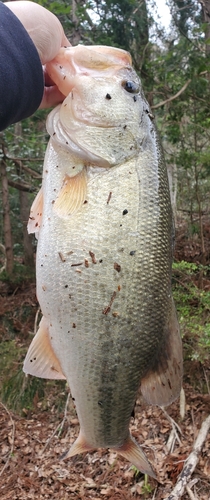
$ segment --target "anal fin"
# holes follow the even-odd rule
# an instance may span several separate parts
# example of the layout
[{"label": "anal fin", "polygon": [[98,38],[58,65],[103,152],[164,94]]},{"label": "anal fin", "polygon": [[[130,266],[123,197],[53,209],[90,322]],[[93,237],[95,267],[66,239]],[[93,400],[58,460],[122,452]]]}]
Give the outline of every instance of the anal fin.
[{"label": "anal fin", "polygon": [[162,348],[154,368],[148,372],[141,382],[141,392],[148,403],[153,405],[166,406],[170,404],[179,396],[182,385],[182,367],[183,363],[182,354],[182,344],[176,312],[173,300],[172,299],[171,306],[170,316],[167,328],[168,329],[164,344]]},{"label": "anal fin", "polygon": [[60,364],[54,352],[50,343],[48,322],[44,316],[40,323],[38,331],[33,339],[26,356],[23,367],[23,371],[27,374],[42,378],[53,379],[66,379],[62,372]]},{"label": "anal fin", "polygon": [[73,177],[70,177],[66,174],[64,178],[63,184],[56,200],[53,207],[54,211],[61,217],[67,217],[72,215],[80,209],[86,198],[87,186],[86,171],[84,167],[83,170],[77,174]]}]

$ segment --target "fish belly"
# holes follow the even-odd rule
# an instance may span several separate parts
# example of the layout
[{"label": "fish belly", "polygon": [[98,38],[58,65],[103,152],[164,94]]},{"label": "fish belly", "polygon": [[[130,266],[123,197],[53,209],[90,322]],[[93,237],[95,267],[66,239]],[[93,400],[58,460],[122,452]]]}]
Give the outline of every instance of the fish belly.
[{"label": "fish belly", "polygon": [[43,314],[49,323],[50,341],[69,384],[75,403],[82,431],[92,447],[120,447],[127,439],[130,418],[141,379],[153,365],[163,345],[168,315],[170,295],[171,241],[171,221],[170,206],[167,191],[164,200],[160,202],[160,187],[163,195],[167,182],[159,179],[156,165],[147,155],[135,158],[123,164],[107,169],[87,167],[87,198],[79,211],[65,219],[57,216],[53,209],[54,202],[58,186],[62,184],[63,174],[59,166],[59,155],[50,144],[45,159],[44,201],[43,221],[40,231],[37,253],[37,293]]}]

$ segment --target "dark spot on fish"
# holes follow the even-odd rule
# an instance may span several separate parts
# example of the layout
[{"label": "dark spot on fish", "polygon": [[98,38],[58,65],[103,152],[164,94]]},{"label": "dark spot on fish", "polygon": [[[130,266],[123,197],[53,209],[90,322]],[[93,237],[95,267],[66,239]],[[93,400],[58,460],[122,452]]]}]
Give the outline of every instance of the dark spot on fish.
[{"label": "dark spot on fish", "polygon": [[52,204],[56,203],[55,202],[55,200],[52,200]]},{"label": "dark spot on fish", "polygon": [[85,199],[83,204],[87,204],[89,202],[86,200]]},{"label": "dark spot on fish", "polygon": [[130,255],[132,256],[135,255],[136,251],[132,250],[134,251],[130,251]]},{"label": "dark spot on fish", "polygon": [[72,325],[73,328],[76,328],[76,324],[74,322]]},{"label": "dark spot on fish", "polygon": [[53,132],[53,136],[56,135],[56,132]]},{"label": "dark spot on fish", "polygon": [[59,168],[58,164],[57,166],[56,164],[56,168]]},{"label": "dark spot on fish", "polygon": [[115,261],[114,265],[114,269],[118,272],[122,271],[121,270],[121,266],[117,263]]},{"label": "dark spot on fish", "polygon": [[61,261],[63,262],[67,261],[66,260],[64,256],[61,252],[58,252],[58,254],[60,258]]},{"label": "dark spot on fish", "polygon": [[67,103],[65,103],[64,106],[65,108],[67,105]]},{"label": "dark spot on fish", "polygon": [[108,92],[106,95],[106,99],[111,100],[111,96]]},{"label": "dark spot on fish", "polygon": [[122,227],[122,224],[120,224],[120,227]]},{"label": "dark spot on fish", "polygon": [[104,406],[103,405],[102,401],[98,401],[98,405],[100,406]]},{"label": "dark spot on fish", "polygon": [[69,293],[69,299],[73,298],[72,297],[71,293],[70,295]]},{"label": "dark spot on fish", "polygon": [[150,112],[147,108],[146,110],[145,110],[151,120],[153,120],[155,118],[153,114],[151,113]]},{"label": "dark spot on fish", "polygon": [[123,88],[129,93],[138,93],[139,91],[139,85],[136,83],[132,81],[123,81],[122,84]]},{"label": "dark spot on fish", "polygon": [[125,130],[127,127],[127,125],[124,125],[123,129]]},{"label": "dark spot on fish", "polygon": [[75,169],[75,166],[73,166],[72,169]]},{"label": "dark spot on fish", "polygon": [[110,312],[111,308],[111,306],[116,297],[116,291],[114,291],[111,298],[109,305],[107,307],[106,306],[102,312],[102,314],[106,315]]},{"label": "dark spot on fish", "polygon": [[60,64],[59,68],[62,69],[63,68]]},{"label": "dark spot on fish", "polygon": [[48,173],[48,170],[45,170],[45,173]]},{"label": "dark spot on fish", "polygon": [[101,259],[100,258],[99,263],[102,263],[103,261],[103,259]]},{"label": "dark spot on fish", "polygon": [[138,101],[137,100],[137,96],[134,96],[133,99],[134,102]]},{"label": "dark spot on fish", "polygon": [[63,80],[67,79],[66,78],[66,75],[64,75]]},{"label": "dark spot on fish", "polygon": [[75,399],[72,395],[72,400],[75,401]]},{"label": "dark spot on fish", "polygon": [[71,97],[73,101],[74,98],[73,91],[72,90]]},{"label": "dark spot on fish", "polygon": [[168,378],[168,384],[171,390],[172,390],[172,388],[170,380]]},{"label": "dark spot on fish", "polygon": [[122,214],[125,215],[129,212],[128,211],[127,209],[124,209]]},{"label": "dark spot on fish", "polygon": [[38,221],[35,225],[36,228],[38,225]]},{"label": "dark spot on fish", "polygon": [[68,141],[66,141],[67,146],[68,145]]},{"label": "dark spot on fish", "polygon": [[110,190],[110,192],[107,199],[107,203],[108,205],[111,199],[112,193]]},{"label": "dark spot on fish", "polygon": [[66,283],[65,288],[68,288],[68,284],[67,285]]},{"label": "dark spot on fish", "polygon": [[95,264],[97,263],[97,261],[95,257],[95,254],[91,251],[89,251],[89,254],[92,260],[92,263]]}]

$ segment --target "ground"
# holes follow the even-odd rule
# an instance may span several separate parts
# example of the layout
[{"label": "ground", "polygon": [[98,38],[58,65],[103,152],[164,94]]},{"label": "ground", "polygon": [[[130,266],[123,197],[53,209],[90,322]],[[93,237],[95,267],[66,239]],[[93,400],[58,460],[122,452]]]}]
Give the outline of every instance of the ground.
[{"label": "ground", "polygon": [[[0,326],[0,339],[4,350],[0,352],[2,363],[2,369],[0,373],[0,386],[4,388],[5,380],[14,380],[8,387],[12,396],[0,404],[0,500],[67,500],[71,499],[80,500],[90,499],[119,500],[143,499],[158,500],[167,499],[177,481],[186,459],[192,451],[193,445],[203,422],[210,413],[209,374],[209,361],[186,359],[184,366],[184,389],[186,400],[184,416],[180,417],[180,400],[174,403],[165,411],[157,407],[147,406],[140,396],[136,404],[135,415],[131,420],[131,432],[141,446],[151,463],[157,475],[157,480],[146,478],[125,460],[114,453],[103,450],[65,460],[61,459],[79,433],[79,425],[72,399],[64,382],[51,383],[43,387],[38,385],[34,387],[36,379],[32,378],[32,392],[28,401],[19,408],[15,404],[21,399],[25,389],[22,368],[24,353],[31,340],[38,305],[36,300],[34,283],[12,284],[0,282],[0,317],[4,318]],[[208,434],[201,451],[197,465],[189,481],[190,490],[182,496],[182,500],[209,500],[210,479],[210,435]],[[10,375],[20,372],[22,377],[19,383],[19,375],[14,378]],[[183,252],[179,238],[177,252]],[[199,249],[194,252],[197,259]],[[210,280],[208,284],[206,290],[210,290]],[[196,247],[190,247],[193,252]],[[181,409],[183,413],[183,403]]]},{"label": "ground", "polygon": [[[177,438],[174,433],[173,426],[168,416],[159,408],[153,408],[138,402],[134,418],[131,423],[131,432],[142,447],[157,473],[158,481],[149,478],[146,484],[143,476],[135,471],[127,461],[113,453],[100,450],[94,453],[77,456],[71,459],[61,460],[61,455],[67,451],[70,445],[78,434],[79,428],[78,421],[71,400],[66,411],[66,416],[63,421],[64,413],[57,413],[52,406],[48,411],[43,411],[41,402],[37,403],[37,410],[24,417],[17,416],[0,403],[0,429],[1,457],[0,500],[45,500],[49,499],[58,500],[74,499],[79,500],[89,499],[120,500],[130,500],[134,498],[146,498],[160,500],[168,497],[171,492],[186,459],[189,455],[202,423],[205,418],[210,412],[210,396],[195,393],[187,383],[185,387],[186,401],[186,413],[182,422],[179,413],[179,402],[173,404],[167,409],[167,413],[178,423],[181,433],[177,428]],[[192,476],[191,487],[196,499],[203,500],[209,500],[210,454],[210,435],[203,446],[196,469]],[[170,452],[167,446],[170,436],[172,448]],[[187,494],[181,498],[188,500]]]}]

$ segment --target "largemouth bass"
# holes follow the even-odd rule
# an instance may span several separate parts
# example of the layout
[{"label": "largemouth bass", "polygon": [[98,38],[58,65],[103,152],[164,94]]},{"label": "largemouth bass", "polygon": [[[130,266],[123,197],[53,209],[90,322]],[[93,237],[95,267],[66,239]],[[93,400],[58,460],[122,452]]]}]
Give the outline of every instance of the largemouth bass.
[{"label": "largemouth bass", "polygon": [[39,231],[37,253],[37,294],[43,315],[39,329],[31,344],[24,363],[24,371],[35,376],[58,379],[67,378],[76,407],[80,424],[80,433],[67,456],[99,448],[111,448],[131,461],[138,469],[154,477],[154,472],[142,451],[129,433],[129,423],[139,387],[148,403],[166,406],[177,397],[181,388],[182,368],[182,351],[179,330],[171,290],[171,277],[173,234],[173,225],[167,174],[162,152],[149,106],[144,96],[139,78],[132,68],[129,53],[107,47],[79,47],[64,49],[47,69],[66,97],[63,103],[51,112],[46,123],[50,138],[45,157],[42,188],[32,207],[28,231]]}]

